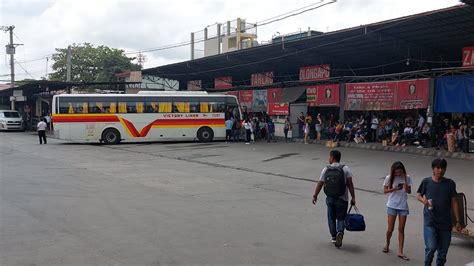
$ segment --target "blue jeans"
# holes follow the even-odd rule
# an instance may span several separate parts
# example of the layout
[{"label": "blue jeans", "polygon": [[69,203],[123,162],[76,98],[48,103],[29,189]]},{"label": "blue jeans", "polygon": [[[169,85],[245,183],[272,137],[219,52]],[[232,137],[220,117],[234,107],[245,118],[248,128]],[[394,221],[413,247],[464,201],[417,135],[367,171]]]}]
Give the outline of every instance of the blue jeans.
[{"label": "blue jeans", "polygon": [[336,237],[336,233],[344,233],[345,226],[344,223],[347,214],[348,202],[343,200],[339,198],[327,197],[326,200],[327,207],[328,223],[330,233],[332,237]]},{"label": "blue jeans", "polygon": [[434,254],[437,250],[437,256],[436,265],[439,266],[445,265],[448,251],[451,241],[451,231],[447,230],[440,230],[433,227],[425,226],[424,227],[425,254],[425,266],[430,266],[434,258]]}]

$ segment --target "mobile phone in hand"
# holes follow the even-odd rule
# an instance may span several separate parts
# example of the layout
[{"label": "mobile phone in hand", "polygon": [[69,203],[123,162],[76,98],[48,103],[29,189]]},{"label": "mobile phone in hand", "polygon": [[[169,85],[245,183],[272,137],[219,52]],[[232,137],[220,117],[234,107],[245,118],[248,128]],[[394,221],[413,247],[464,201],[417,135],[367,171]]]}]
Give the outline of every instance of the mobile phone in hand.
[{"label": "mobile phone in hand", "polygon": [[403,189],[404,184],[403,183],[399,183],[398,185],[398,189],[401,190]]}]

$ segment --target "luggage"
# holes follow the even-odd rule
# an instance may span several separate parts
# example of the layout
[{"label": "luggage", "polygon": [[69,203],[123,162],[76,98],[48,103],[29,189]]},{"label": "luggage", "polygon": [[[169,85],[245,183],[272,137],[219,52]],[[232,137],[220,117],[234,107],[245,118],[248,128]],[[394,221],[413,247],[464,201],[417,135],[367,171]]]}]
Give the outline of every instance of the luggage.
[{"label": "luggage", "polygon": [[[345,221],[345,227],[347,231],[365,231],[366,227],[366,226],[363,215],[361,214],[360,213],[356,206],[352,206],[351,206],[346,216]],[[350,213],[352,209],[352,207],[354,207],[354,209],[356,213]]]}]

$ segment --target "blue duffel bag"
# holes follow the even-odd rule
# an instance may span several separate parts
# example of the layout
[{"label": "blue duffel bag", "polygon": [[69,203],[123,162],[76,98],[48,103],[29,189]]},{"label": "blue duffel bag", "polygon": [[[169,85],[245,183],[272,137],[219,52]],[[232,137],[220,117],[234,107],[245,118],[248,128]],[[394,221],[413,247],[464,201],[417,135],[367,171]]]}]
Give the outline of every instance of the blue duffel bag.
[{"label": "blue duffel bag", "polygon": [[353,206],[351,206],[346,216],[345,221],[345,227],[347,231],[365,231],[366,227],[363,215],[361,214],[360,213],[356,206],[354,206],[354,209],[356,213],[350,213],[352,209]]}]

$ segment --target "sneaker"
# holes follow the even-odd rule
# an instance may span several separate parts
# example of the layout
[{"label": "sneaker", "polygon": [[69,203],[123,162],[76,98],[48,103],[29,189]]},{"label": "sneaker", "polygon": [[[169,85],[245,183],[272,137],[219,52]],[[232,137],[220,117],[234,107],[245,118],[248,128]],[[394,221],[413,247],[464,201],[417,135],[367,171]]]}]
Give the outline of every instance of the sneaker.
[{"label": "sneaker", "polygon": [[420,145],[416,148],[420,149],[423,148],[423,147],[424,146]]},{"label": "sneaker", "polygon": [[248,142],[244,143],[247,144],[251,144]]},{"label": "sneaker", "polygon": [[342,232],[338,232],[336,236],[336,240],[334,244],[337,248],[340,248],[342,246],[343,234]]},{"label": "sneaker", "polygon": [[336,243],[336,237],[331,237],[331,243],[334,244]]},{"label": "sneaker", "polygon": [[416,145],[420,145],[420,142],[418,141],[412,142]]}]

